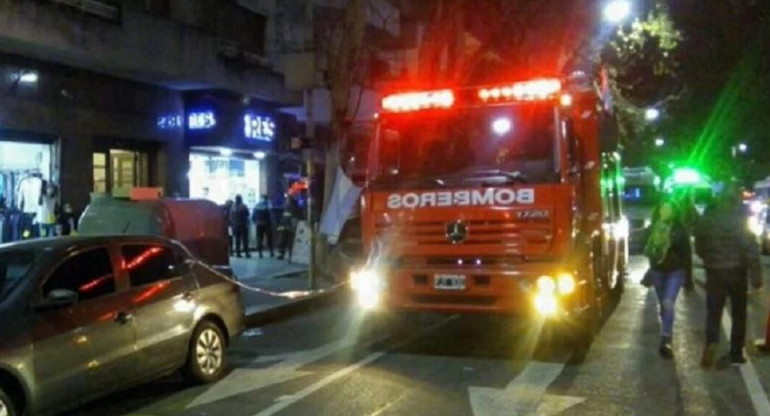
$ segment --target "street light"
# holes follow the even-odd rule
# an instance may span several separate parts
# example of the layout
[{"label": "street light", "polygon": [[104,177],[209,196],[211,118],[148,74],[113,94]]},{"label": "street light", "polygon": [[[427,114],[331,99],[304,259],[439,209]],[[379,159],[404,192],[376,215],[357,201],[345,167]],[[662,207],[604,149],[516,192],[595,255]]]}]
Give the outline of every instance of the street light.
[{"label": "street light", "polygon": [[657,147],[661,147],[665,145],[665,140],[662,138],[659,138],[655,139],[655,146]]},{"label": "street light", "polygon": [[603,10],[603,15],[606,20],[611,23],[616,24],[621,23],[629,17],[631,13],[631,5],[630,1],[626,0],[613,0],[606,4]]},{"label": "street light", "polygon": [[747,145],[744,143],[740,143],[738,146],[738,150],[742,153],[746,153],[748,149]]},{"label": "street light", "polygon": [[660,116],[660,112],[658,109],[654,108],[649,108],[645,110],[645,119],[648,121],[653,121],[657,120]]}]

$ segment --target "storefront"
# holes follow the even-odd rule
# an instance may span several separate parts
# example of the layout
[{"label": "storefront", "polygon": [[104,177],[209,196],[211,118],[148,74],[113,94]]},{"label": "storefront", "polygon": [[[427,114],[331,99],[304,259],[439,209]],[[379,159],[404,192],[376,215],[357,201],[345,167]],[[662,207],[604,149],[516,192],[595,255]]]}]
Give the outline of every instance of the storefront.
[{"label": "storefront", "polygon": [[282,203],[282,177],[279,171],[278,142],[288,139],[293,132],[294,122],[292,117],[281,114],[267,106],[252,102],[245,104],[241,100],[207,95],[186,97],[185,139],[189,150],[189,163],[190,169],[188,173],[190,197],[209,199],[221,205],[241,194],[246,205],[252,207],[258,203],[261,194],[267,194],[274,205]]},{"label": "storefront", "polygon": [[40,209],[40,201],[47,184],[58,186],[58,140],[54,137],[28,134],[21,132],[1,131],[0,136],[0,242],[8,242],[38,235],[39,229],[34,226]]}]

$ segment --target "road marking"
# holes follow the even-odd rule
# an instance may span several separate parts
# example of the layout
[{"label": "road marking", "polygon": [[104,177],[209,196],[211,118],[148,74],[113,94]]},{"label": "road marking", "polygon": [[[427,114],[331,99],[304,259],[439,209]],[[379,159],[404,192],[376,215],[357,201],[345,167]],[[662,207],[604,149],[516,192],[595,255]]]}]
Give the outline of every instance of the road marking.
[{"label": "road marking", "polygon": [[[756,372],[755,368],[750,359],[746,356],[747,360],[746,364],[740,366],[740,372],[749,394],[753,406],[757,416],[770,416],[770,402],[763,388]],[[732,324],[732,320],[729,311],[723,311],[722,323],[723,330],[729,341]]]},{"label": "road marking", "polygon": [[[278,402],[254,415],[255,416],[271,416],[306,398],[315,392],[340,379],[352,373],[385,356],[388,352],[399,348],[412,342],[420,336],[433,330],[443,325],[456,318],[458,315],[453,315],[432,325],[404,341],[392,346],[384,351],[373,353],[353,364],[339,370],[294,394],[285,400]],[[370,345],[376,343],[376,341],[369,344]]]},{"label": "road marking", "polygon": [[471,406],[474,416],[500,416],[523,415],[554,415],[584,401],[586,399],[568,396],[562,397],[545,395],[546,388],[562,373],[565,363],[555,363],[529,362],[521,373],[517,376],[503,389],[469,386],[469,393]]},{"label": "road marking", "polygon": [[207,404],[238,395],[289,381],[312,374],[306,371],[300,371],[299,368],[353,345],[352,341],[347,339],[330,343],[314,349],[271,356],[260,357],[251,363],[255,364],[278,361],[270,367],[259,369],[236,369],[218,383],[213,385],[205,392],[197,397],[187,405],[187,409]]}]

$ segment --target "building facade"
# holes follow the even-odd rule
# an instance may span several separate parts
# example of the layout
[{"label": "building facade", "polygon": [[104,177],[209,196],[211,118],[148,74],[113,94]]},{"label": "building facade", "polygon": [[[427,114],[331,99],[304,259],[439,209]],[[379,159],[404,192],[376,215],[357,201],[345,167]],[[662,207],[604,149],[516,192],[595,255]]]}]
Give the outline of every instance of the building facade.
[{"label": "building facade", "polygon": [[260,2],[235,2],[210,0],[126,1],[89,0],[80,2],[0,0],[0,192],[7,207],[20,208],[20,186],[29,175],[58,185],[62,202],[70,202],[77,211],[82,210],[94,195],[114,193],[130,187],[161,187],[165,195],[209,198],[220,203],[242,192],[253,203],[259,194],[281,195],[280,151],[289,146],[281,145],[296,131],[294,118],[280,113],[280,108],[301,102],[301,95],[284,89],[284,78],[265,56],[270,15],[260,13]]}]

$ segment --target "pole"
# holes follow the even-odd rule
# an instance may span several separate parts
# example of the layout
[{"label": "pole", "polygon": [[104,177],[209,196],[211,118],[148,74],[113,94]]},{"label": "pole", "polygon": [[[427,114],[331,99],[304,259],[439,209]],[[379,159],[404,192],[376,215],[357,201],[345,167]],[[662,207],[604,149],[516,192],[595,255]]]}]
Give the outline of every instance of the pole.
[{"label": "pole", "polygon": [[[312,146],[308,146],[309,148],[305,150],[306,158],[307,182],[308,186],[307,205],[307,216],[310,235],[309,263],[308,276],[308,288],[313,291],[316,287],[315,246],[316,240],[316,233],[313,215],[313,200],[312,193],[313,185],[314,165],[312,155]],[[313,108],[313,92],[311,88],[304,91],[304,100],[306,115],[306,136],[311,139],[314,138],[315,130]]]}]

